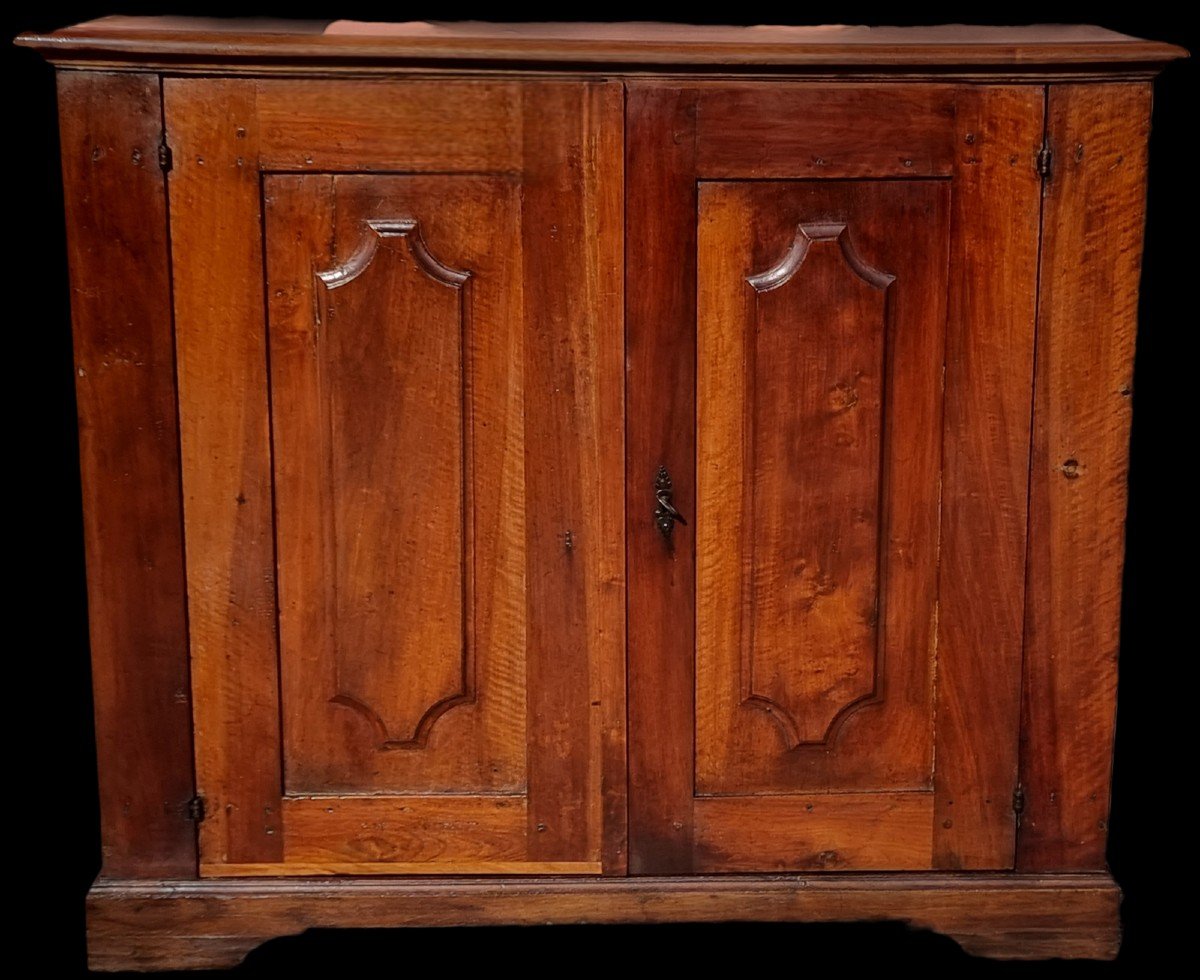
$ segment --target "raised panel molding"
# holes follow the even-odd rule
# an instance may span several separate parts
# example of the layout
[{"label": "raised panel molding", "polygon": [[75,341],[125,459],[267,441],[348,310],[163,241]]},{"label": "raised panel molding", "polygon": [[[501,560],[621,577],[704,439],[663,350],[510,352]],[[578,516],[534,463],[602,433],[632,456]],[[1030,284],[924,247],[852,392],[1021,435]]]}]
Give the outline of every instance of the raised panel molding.
[{"label": "raised panel molding", "polygon": [[373,234],[364,235],[361,244],[346,262],[328,270],[318,271],[316,275],[326,287],[332,289],[349,284],[366,270],[376,256],[381,239],[392,238],[403,238],[418,266],[436,281],[454,288],[461,287],[471,275],[470,271],[458,270],[446,265],[433,256],[425,242],[418,221],[411,217],[385,220],[370,219],[363,223]]},{"label": "raised panel molding", "polygon": [[[747,373],[753,404],[748,414],[757,415],[760,396],[775,397],[770,377],[759,375],[759,367],[772,371],[768,332],[796,329],[796,316],[807,318],[809,330],[820,316],[831,322],[847,316],[844,328],[860,338],[877,336],[877,359],[830,383],[820,411],[828,422],[844,414],[874,409],[875,423],[867,426],[883,440],[883,383],[887,326],[886,293],[896,276],[873,267],[858,254],[845,222],[800,222],[790,246],[778,263],[745,279],[755,292],[755,336]],[[763,712],[774,722],[788,750],[833,742],[846,719],[859,708],[878,701],[879,656],[878,601],[880,559],[876,540],[874,601],[863,619],[874,635],[869,668],[858,673],[867,664],[841,663],[843,677],[834,679],[821,691],[819,682],[797,695],[784,677],[777,677],[772,692],[760,689],[757,659],[758,556],[753,552],[761,517],[755,492],[759,479],[749,484],[750,553],[743,578],[743,602],[749,625],[741,644],[741,706]],[[781,562],[795,561],[792,571],[798,582],[782,587],[784,602],[805,616],[844,585],[822,563],[810,570],[808,559],[780,554]],[[759,431],[769,428],[748,417],[748,467],[783,467],[778,446],[768,446],[766,461],[760,460]],[[799,308],[785,304],[782,317],[762,309],[761,296],[789,285],[804,295]],[[800,276],[802,267],[816,246],[824,246],[831,254],[809,279]],[[839,451],[854,451],[860,433],[848,426],[835,431],[833,441]],[[875,395],[870,405],[860,405],[859,382],[865,372],[873,376]],[[864,507],[854,514],[854,523],[878,522],[883,509],[881,494],[872,516]],[[859,280],[877,295],[864,304],[854,281]],[[760,359],[758,347],[767,343],[769,356]],[[787,664],[776,663],[776,674],[786,674]],[[779,580],[767,583],[771,591],[780,591]],[[840,540],[828,544],[833,553],[839,550]],[[835,652],[849,659],[847,650]],[[795,660],[789,647],[786,659]]]},{"label": "raised panel molding", "polygon": [[758,292],[765,292],[781,287],[791,280],[803,263],[813,242],[837,243],[847,264],[864,282],[884,291],[895,280],[895,276],[877,269],[869,264],[858,254],[848,233],[846,222],[814,222],[799,224],[793,243],[780,261],[763,272],[747,276],[746,281]]},{"label": "raised panel molding", "polygon": [[945,181],[710,181],[700,184],[698,211],[696,572],[697,576],[695,793],[698,797],[845,791],[928,791],[932,778],[932,702],[934,651],[929,645],[936,595],[941,373],[949,198]]},{"label": "raised panel molding", "polygon": [[507,177],[302,174],[265,178],[272,434],[275,458],[284,785],[287,796],[343,794],[507,794],[524,792],[527,733],[525,579],[523,380],[519,361],[508,355],[521,328],[519,192]]},{"label": "raised panel molding", "polygon": [[407,749],[417,749],[425,747],[434,724],[446,713],[457,706],[474,703],[475,699],[473,677],[468,677],[464,671],[463,690],[443,698],[430,705],[418,721],[410,736],[406,738],[394,738],[382,717],[368,704],[349,694],[339,693],[330,699],[330,703],[351,709],[368,722],[376,733],[376,748],[380,750]]},{"label": "raised panel molding", "polygon": [[[465,525],[469,520],[469,451],[465,420],[469,417],[469,382],[465,360],[463,288],[472,272],[451,267],[434,256],[425,241],[418,219],[405,216],[396,218],[363,220],[364,233],[358,246],[343,264],[314,273],[328,291],[344,288],[359,280],[378,259],[381,244],[392,239],[400,239],[412,261],[412,269],[451,293],[456,310],[446,321],[457,324],[459,338],[456,361],[462,391],[457,401],[461,414],[458,421],[462,483],[458,491],[461,501],[462,532],[461,615],[462,624],[457,677],[448,670],[427,670],[433,657],[451,657],[448,650],[421,650],[428,658],[421,669],[403,671],[405,696],[394,697],[390,719],[378,708],[369,694],[348,691],[341,665],[344,651],[334,651],[337,667],[336,692],[328,702],[349,709],[366,721],[374,737],[374,747],[381,751],[425,748],[435,724],[450,710],[476,702],[475,660],[469,619],[472,601],[466,549],[469,533]],[[328,299],[319,300],[316,318],[334,321]],[[389,305],[393,310],[404,307],[407,298],[394,286]],[[326,411],[333,415],[336,386],[329,385]],[[370,664],[373,658],[388,659],[382,650],[360,658],[361,663]],[[334,549],[348,546],[335,536]],[[331,434],[329,453],[338,453]],[[398,486],[390,491],[398,497],[402,491]],[[398,269],[393,275],[412,275]],[[396,569],[402,575],[411,569]],[[432,330],[445,325],[433,323]]]}]

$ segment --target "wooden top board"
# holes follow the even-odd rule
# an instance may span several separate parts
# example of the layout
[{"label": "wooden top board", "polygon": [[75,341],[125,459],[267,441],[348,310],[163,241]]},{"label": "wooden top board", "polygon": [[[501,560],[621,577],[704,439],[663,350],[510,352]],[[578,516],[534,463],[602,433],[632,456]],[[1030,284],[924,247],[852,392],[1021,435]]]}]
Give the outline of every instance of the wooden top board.
[{"label": "wooden top board", "polygon": [[22,34],[15,43],[37,49],[55,63],[94,67],[166,67],[183,70],[219,66],[262,72],[300,67],[331,68],[495,67],[725,71],[790,70],[797,72],[910,72],[963,71],[1005,74],[1072,73],[1144,73],[1188,53],[1181,48],[1086,25],[881,27],[843,25],[727,27],[653,23],[543,23],[299,21],[109,16],[43,35]]}]

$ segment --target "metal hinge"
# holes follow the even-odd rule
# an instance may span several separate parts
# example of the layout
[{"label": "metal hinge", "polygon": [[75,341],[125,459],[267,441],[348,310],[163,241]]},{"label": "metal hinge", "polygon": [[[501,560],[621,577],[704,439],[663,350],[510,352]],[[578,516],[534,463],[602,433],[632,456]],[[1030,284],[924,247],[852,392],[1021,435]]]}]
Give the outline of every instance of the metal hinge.
[{"label": "metal hinge", "polygon": [[173,156],[171,148],[167,142],[165,133],[161,136],[158,148],[158,160],[160,168],[164,173],[170,172],[173,167]]},{"label": "metal hinge", "polygon": [[205,819],[206,811],[204,798],[199,795],[195,795],[186,803],[186,809],[187,817],[191,820],[198,823]]},{"label": "metal hinge", "polygon": [[1024,810],[1026,802],[1024,789],[1019,783],[1014,790],[1012,800],[1012,808],[1014,813],[1019,821]]},{"label": "metal hinge", "polygon": [[1048,142],[1044,142],[1037,155],[1037,171],[1044,180],[1050,178],[1053,161],[1053,154]]}]

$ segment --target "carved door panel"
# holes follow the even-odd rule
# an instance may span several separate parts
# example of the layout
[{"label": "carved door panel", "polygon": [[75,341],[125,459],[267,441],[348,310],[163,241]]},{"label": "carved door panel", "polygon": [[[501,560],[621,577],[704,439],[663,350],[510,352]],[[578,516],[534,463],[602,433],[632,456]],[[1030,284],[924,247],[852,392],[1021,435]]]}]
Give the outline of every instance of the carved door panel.
[{"label": "carved door panel", "polygon": [[201,872],[207,875],[347,873],[610,873],[624,870],[624,743],[620,391],[622,366],[620,198],[621,89],[604,83],[180,80],[166,84],[167,124],[177,163],[170,177],[198,783],[208,811],[200,826]]},{"label": "carved door panel", "polygon": [[503,177],[269,175],[265,180],[268,322],[272,401],[285,789],[292,795],[379,794],[424,796],[413,809],[447,794],[491,794],[482,800],[457,799],[493,828],[524,826],[517,798],[525,790],[525,544],[521,361],[516,356],[522,312],[518,187]]},{"label": "carved door panel", "polygon": [[[949,86],[701,86],[689,89],[646,83],[629,92],[628,215],[639,215],[627,251],[630,422],[627,491],[630,592],[630,861],[635,872],[1004,868],[1013,860],[1030,390],[1036,281],[1041,93],[1019,89],[962,90]],[[660,466],[670,475],[670,501],[688,524],[662,519]]]},{"label": "carved door panel", "polygon": [[[945,181],[706,182],[699,192],[696,572],[699,601],[696,622],[696,791],[702,798],[791,793],[860,792],[862,848],[905,848],[889,860],[908,862],[910,850],[928,854],[933,700],[930,631],[935,621],[942,364],[950,192]],[[868,815],[880,808],[908,810],[907,834],[870,830]]]}]

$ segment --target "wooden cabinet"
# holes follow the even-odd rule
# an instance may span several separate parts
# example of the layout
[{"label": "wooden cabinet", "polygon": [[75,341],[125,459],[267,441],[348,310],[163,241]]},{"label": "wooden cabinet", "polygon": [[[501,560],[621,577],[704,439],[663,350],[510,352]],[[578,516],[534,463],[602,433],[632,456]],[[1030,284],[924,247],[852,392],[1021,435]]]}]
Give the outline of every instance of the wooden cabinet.
[{"label": "wooden cabinet", "polygon": [[1114,955],[1120,894],[1104,867],[1131,381],[1152,74],[1180,50],[1091,28],[742,29],[628,25],[271,25],[109,18],[25,42],[59,65],[106,867],[88,899],[91,958],[98,968],[230,965],[264,939],[317,926],[561,922],[898,919],[951,934],[974,953],[1013,957]]}]

